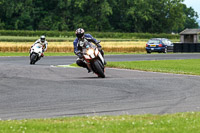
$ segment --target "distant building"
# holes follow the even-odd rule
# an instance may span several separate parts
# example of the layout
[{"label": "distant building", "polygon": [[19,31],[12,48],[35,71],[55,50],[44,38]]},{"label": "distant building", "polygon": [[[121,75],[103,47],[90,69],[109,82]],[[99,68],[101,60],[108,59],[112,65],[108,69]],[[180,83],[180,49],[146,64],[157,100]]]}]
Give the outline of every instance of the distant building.
[{"label": "distant building", "polygon": [[180,32],[180,39],[181,43],[199,43],[200,41],[200,29],[185,29],[184,31]]}]

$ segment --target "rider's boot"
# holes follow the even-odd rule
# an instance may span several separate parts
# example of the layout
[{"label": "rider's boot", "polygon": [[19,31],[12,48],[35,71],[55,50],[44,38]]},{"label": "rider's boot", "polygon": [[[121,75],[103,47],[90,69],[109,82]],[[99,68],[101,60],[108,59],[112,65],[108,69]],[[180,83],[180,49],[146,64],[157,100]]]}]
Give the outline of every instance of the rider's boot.
[{"label": "rider's boot", "polygon": [[44,54],[42,52],[41,57],[44,57]]},{"label": "rider's boot", "polygon": [[77,65],[87,69],[88,71],[89,74],[91,71],[91,69],[87,66],[88,65],[81,60],[82,59],[77,59],[76,64],[77,62]]},{"label": "rider's boot", "polygon": [[104,58],[104,65],[108,64],[107,63]]}]

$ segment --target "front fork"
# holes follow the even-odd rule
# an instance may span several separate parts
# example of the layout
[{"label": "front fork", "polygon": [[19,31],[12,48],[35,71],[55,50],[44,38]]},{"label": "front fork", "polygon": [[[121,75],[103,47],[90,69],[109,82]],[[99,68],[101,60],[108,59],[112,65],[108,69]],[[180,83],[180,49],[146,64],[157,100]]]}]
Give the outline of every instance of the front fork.
[{"label": "front fork", "polygon": [[84,59],[84,61],[87,66],[87,68],[93,71],[92,66],[91,68],[91,63],[92,59],[91,61],[87,60]]},{"label": "front fork", "polygon": [[88,68],[89,69],[93,71],[91,67],[90,63],[86,63],[86,64]]}]

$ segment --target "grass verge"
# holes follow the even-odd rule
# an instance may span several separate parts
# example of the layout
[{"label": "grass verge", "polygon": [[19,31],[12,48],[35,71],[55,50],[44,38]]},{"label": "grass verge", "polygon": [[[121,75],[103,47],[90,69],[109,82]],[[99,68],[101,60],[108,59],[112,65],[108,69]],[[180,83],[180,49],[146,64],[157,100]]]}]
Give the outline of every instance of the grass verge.
[{"label": "grass verge", "polygon": [[181,74],[198,75],[200,75],[200,71],[199,67],[200,65],[200,59],[185,59],[183,60],[162,60],[144,61],[136,61],[118,62],[108,62],[107,66],[109,67],[120,68],[128,69],[141,70],[145,71],[160,72],[170,73]]},{"label": "grass verge", "polygon": [[[33,42],[39,38],[41,37],[39,36],[0,36],[0,41],[3,42]],[[106,42],[109,41],[121,41],[119,42],[124,41],[148,41],[148,39],[138,39],[132,38],[128,39],[116,38],[96,38],[97,40],[106,41]],[[47,37],[47,41],[52,42],[52,41],[55,42],[61,42],[66,41],[73,42],[75,38],[76,37],[48,37],[47,35],[46,39]],[[173,39],[176,41],[179,39]]]},{"label": "grass verge", "polygon": [[[27,52],[0,52],[0,56],[29,56],[29,53]],[[75,54],[73,52],[67,53],[59,53],[61,52],[57,53],[51,52],[47,52],[43,55],[48,56],[72,56]]]},{"label": "grass verge", "polygon": [[[29,56],[29,53],[27,52],[0,52],[0,56]],[[59,52],[45,52],[45,56],[74,56],[76,55],[72,52],[65,52],[67,53]],[[143,54],[146,52],[135,52],[131,53],[123,52],[105,52],[105,55],[119,55],[134,54]]]},{"label": "grass verge", "polygon": [[62,118],[50,119],[40,119],[18,120],[12,120],[0,121],[0,132],[7,133],[15,133],[30,132],[30,133],[34,132],[41,133],[45,132],[52,133],[56,132],[60,133],[64,133],[68,132],[73,133],[99,133],[103,132],[110,133],[163,133],[187,133],[191,132],[194,133],[198,133],[200,128],[200,113],[194,112],[189,113],[179,113],[175,114],[155,115],[138,115],[132,116],[134,115],[112,116],[107,116],[73,117]]}]

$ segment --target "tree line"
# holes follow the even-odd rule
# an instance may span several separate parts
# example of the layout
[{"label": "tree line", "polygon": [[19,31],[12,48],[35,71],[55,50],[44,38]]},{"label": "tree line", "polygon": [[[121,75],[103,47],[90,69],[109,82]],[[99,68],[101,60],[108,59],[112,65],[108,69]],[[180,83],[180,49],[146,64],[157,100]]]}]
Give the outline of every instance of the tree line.
[{"label": "tree line", "polygon": [[198,23],[195,21],[198,17],[197,11],[196,13],[193,8],[189,7],[189,8],[182,2],[185,0],[47,0],[0,0],[0,30],[46,30],[69,31],[73,31],[78,28],[81,27],[88,31],[132,32],[164,33],[179,32],[186,28],[199,28]]}]

